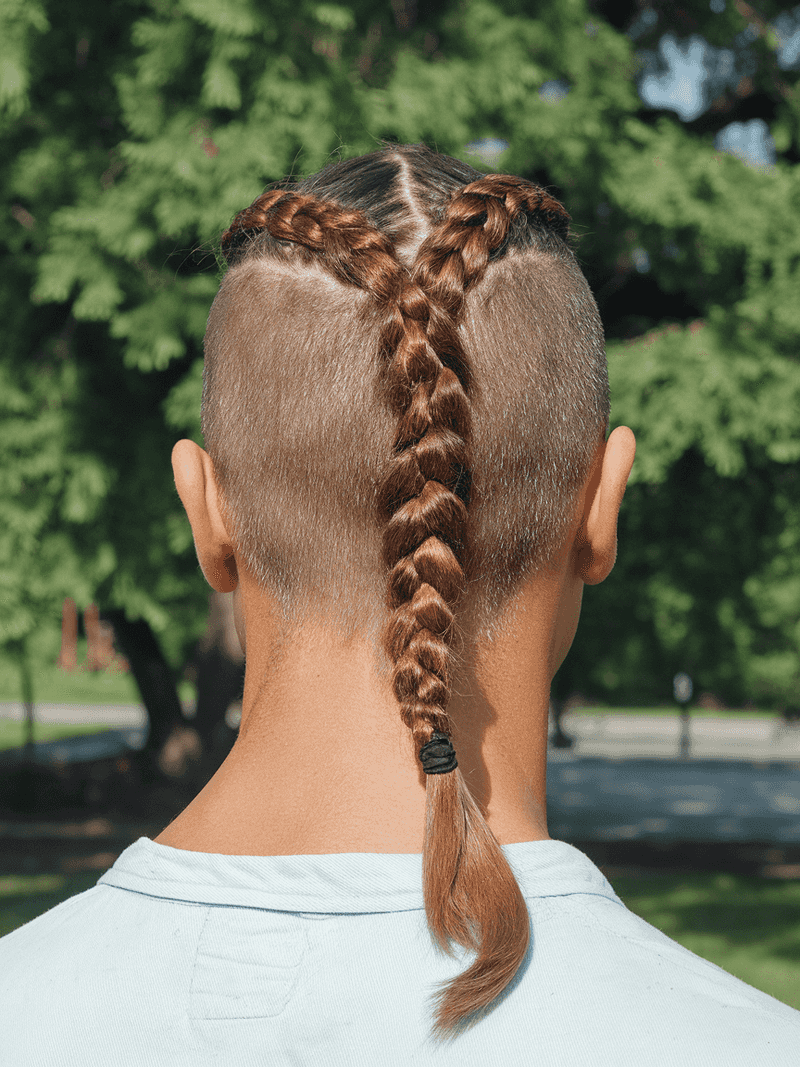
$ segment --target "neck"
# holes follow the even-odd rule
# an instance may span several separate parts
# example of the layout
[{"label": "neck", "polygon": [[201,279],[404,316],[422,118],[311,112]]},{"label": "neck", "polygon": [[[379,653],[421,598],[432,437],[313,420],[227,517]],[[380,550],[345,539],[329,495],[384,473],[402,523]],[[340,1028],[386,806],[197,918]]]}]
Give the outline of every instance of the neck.
[{"label": "neck", "polygon": [[[373,643],[360,637],[345,641],[325,626],[307,624],[288,641],[276,661],[273,617],[264,607],[263,595],[251,587],[242,589],[247,638],[247,666],[240,735],[226,760],[200,794],[155,840],[181,849],[239,855],[278,855],[352,852],[421,853],[425,821],[425,776]],[[514,624],[485,646],[479,657],[465,658],[454,681],[451,704],[452,738],[462,775],[500,844],[548,838],[545,809],[547,722],[553,659],[553,623],[560,606],[559,583],[537,581],[535,595],[519,595],[510,609]]]}]

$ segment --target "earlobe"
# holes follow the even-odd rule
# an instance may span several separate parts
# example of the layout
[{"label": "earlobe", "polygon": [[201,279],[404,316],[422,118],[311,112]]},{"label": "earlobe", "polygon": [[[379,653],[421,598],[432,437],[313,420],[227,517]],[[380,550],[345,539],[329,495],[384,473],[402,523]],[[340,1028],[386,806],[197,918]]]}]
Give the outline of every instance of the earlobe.
[{"label": "earlobe", "polygon": [[181,440],[173,447],[172,462],[176,487],[191,525],[199,563],[207,581],[217,592],[230,592],[238,586],[238,571],[232,542],[227,532],[221,513],[218,487],[212,461],[209,455],[193,441]]},{"label": "earlobe", "polygon": [[619,427],[614,430],[605,444],[588,486],[585,516],[576,540],[578,573],[582,580],[589,585],[599,584],[610,574],[616,560],[617,542],[617,523],[619,511],[635,455],[635,437],[628,427]]}]

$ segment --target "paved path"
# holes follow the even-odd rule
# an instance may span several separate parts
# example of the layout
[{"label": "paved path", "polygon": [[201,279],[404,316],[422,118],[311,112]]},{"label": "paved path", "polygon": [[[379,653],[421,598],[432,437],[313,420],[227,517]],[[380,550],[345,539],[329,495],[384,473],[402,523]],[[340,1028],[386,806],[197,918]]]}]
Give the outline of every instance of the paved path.
[{"label": "paved path", "polygon": [[[548,761],[548,823],[551,836],[567,840],[621,841],[625,840],[747,842],[757,841],[800,845],[800,726],[789,726],[777,720],[738,717],[693,720],[689,760],[679,760],[680,721],[660,716],[571,713],[562,720],[564,731],[577,739],[573,749],[550,749]],[[99,735],[36,745],[38,759],[70,762],[112,756],[130,747],[140,748],[146,740],[146,714],[136,705],[88,708],[60,705],[39,705],[36,712],[38,722],[104,723],[110,728]],[[0,717],[22,718],[20,705],[0,705]],[[0,753],[0,772],[16,755]]]},{"label": "paved path", "polygon": [[548,824],[551,835],[563,839],[610,841],[645,839],[665,841],[768,842],[800,845],[800,769],[795,762],[752,763],[741,760],[691,760],[684,762],[666,759],[582,757],[551,750],[548,762]]},{"label": "paved path", "polygon": [[562,718],[562,729],[576,740],[571,749],[550,749],[548,761],[548,826],[553,837],[602,841],[642,840],[661,841],[770,842],[800,845],[800,725],[788,725],[783,720],[748,717],[690,719],[689,760],[680,760],[681,723],[678,716],[569,713]]},{"label": "paved path", "polygon": [[[51,703],[36,703],[34,714],[35,721],[45,723],[82,725],[98,723],[114,727],[146,727],[148,719],[144,706],[140,704],[98,705],[61,704]],[[23,705],[19,702],[0,702],[0,718],[22,721],[25,717]]]},{"label": "paved path", "polygon": [[[102,725],[109,728],[100,733],[50,742],[35,742],[35,757],[37,761],[73,763],[113,757],[129,749],[140,749],[144,746],[148,731],[148,716],[142,704],[111,705],[78,705],[43,703],[35,705],[35,722],[47,724],[82,725]],[[2,702],[0,706],[0,719],[21,721],[25,718],[23,704]],[[0,770],[19,759],[19,750],[0,750]]]},{"label": "paved path", "polygon": [[[640,714],[568,713],[562,717],[562,727],[565,733],[575,738],[575,744],[569,751],[573,756],[618,758],[641,757],[673,759],[679,756],[681,727],[679,717]],[[744,714],[736,714],[726,718],[690,718],[690,758],[756,761],[800,761],[800,724],[788,724],[779,718],[748,717]]]}]

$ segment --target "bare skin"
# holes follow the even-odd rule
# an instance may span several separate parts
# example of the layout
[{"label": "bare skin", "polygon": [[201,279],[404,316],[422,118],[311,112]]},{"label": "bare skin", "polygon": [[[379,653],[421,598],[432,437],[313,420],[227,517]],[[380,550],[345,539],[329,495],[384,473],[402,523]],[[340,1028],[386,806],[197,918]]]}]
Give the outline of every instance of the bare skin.
[{"label": "bare skin", "polygon": [[[174,447],[173,462],[176,484],[191,524],[201,569],[214,590],[234,593],[238,629],[247,657],[241,728],[229,756],[203,790],[155,840],[180,849],[232,855],[326,854],[347,852],[418,853],[423,850],[425,778],[389,682],[379,671],[376,651],[368,639],[345,640],[320,622],[310,622],[294,635],[276,665],[274,649],[278,628],[272,599],[242,567],[222,519],[211,457],[186,439]],[[456,678],[450,707],[454,745],[462,773],[500,844],[548,839],[546,812],[547,729],[550,683],[574,639],[584,584],[598,584],[611,572],[616,556],[617,516],[636,449],[632,432],[621,426],[599,445],[568,542],[550,572],[531,577],[505,612],[495,640],[484,644]]]}]

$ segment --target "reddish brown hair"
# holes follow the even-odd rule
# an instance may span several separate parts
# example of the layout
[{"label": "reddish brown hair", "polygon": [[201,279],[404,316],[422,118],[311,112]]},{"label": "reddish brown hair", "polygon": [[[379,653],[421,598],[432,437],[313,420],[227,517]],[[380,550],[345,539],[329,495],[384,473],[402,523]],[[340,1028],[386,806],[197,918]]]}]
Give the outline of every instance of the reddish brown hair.
[{"label": "reddish brown hair", "polygon": [[[418,753],[435,732],[452,734],[447,711],[457,653],[458,613],[469,600],[483,635],[524,576],[549,562],[574,519],[576,501],[609,414],[602,332],[593,299],[568,247],[568,216],[562,206],[537,185],[506,175],[481,176],[462,164],[415,146],[392,148],[333,166],[302,183],[269,190],[236,217],[221,241],[229,265],[207,330],[203,425],[237,548],[255,576],[276,596],[289,623],[322,608],[352,629],[381,631],[402,718]],[[459,771],[427,776],[423,861],[425,906],[432,937],[448,952],[453,941],[478,953],[471,966],[437,994],[435,1032],[442,1037],[479,1018],[514,977],[529,945],[528,911],[512,870]]]}]

